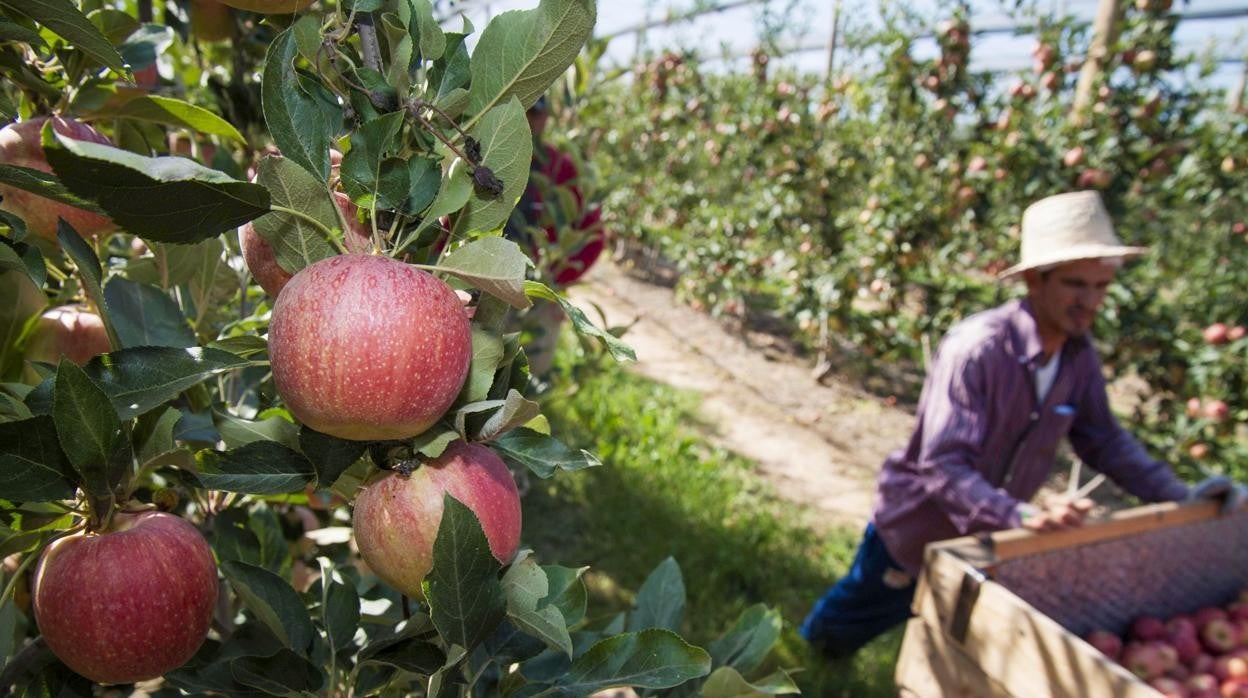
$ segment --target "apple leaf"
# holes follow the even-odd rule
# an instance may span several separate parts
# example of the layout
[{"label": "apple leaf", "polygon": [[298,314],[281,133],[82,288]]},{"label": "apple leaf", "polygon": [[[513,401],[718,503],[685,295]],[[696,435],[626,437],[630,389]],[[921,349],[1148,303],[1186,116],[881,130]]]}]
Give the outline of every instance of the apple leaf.
[{"label": "apple leaf", "polygon": [[385,209],[398,209],[404,206],[411,187],[409,166],[405,160],[395,156],[402,145],[399,136],[406,115],[405,111],[395,111],[371,120],[363,124],[350,136],[351,148],[342,158],[341,171],[343,188],[353,200],[365,207],[375,206]]},{"label": "apple leaf", "polygon": [[549,478],[558,470],[571,472],[602,465],[601,461],[588,451],[572,449],[554,437],[525,427],[518,427],[500,436],[490,444],[504,459],[528,468],[536,476],[543,479]]},{"label": "apple leaf", "polygon": [[594,325],[579,308],[571,304],[568,300],[540,282],[532,281],[525,281],[525,291],[528,296],[546,299],[559,303],[571,320],[576,331],[584,335],[596,338],[602,341],[615,361],[636,361],[636,355],[633,349],[618,338]]},{"label": "apple leaf", "polygon": [[629,614],[627,629],[631,631],[659,628],[678,631],[683,618],[686,599],[686,593],[682,574],[678,563],[669,556],[653,570],[642,585],[635,600],[635,610]]},{"label": "apple leaf", "polygon": [[44,39],[37,31],[27,28],[3,18],[0,18],[0,42],[8,42],[12,41],[26,43],[36,48],[46,47],[47,45]]},{"label": "apple leaf", "polygon": [[532,262],[515,242],[496,236],[488,236],[469,243],[453,251],[443,258],[435,269],[453,275],[518,309],[530,308],[531,303],[525,293],[525,275]]},{"label": "apple leaf", "polygon": [[269,695],[296,695],[317,694],[324,682],[324,677],[318,667],[305,658],[288,649],[283,648],[276,654],[266,657],[241,657],[230,660],[230,667],[233,678],[239,683],[249,687],[258,689]]},{"label": "apple leaf", "polygon": [[489,169],[503,185],[502,193],[491,198],[472,197],[467,206],[455,220],[455,231],[459,234],[493,231],[501,228],[511,214],[528,183],[533,145],[524,107],[514,98],[489,110],[468,133],[479,143],[483,157],[481,164]]},{"label": "apple leaf", "polygon": [[186,128],[202,134],[220,136],[241,143],[245,140],[235,127],[221,117],[206,109],[178,99],[147,94],[140,91],[117,90],[98,108],[85,115],[94,118],[122,118],[180,128]]},{"label": "apple leaf", "polygon": [[463,437],[457,430],[445,427],[443,423],[439,423],[415,437],[409,442],[413,450],[428,458],[438,458],[451,443]]},{"label": "apple leaf", "polygon": [[88,490],[97,495],[106,495],[116,479],[110,476],[108,465],[112,459],[120,434],[120,421],[107,395],[81,368],[63,357],[58,366],[54,382],[53,417],[62,446],[70,462],[83,477]]},{"label": "apple leaf", "polygon": [[105,284],[104,293],[112,322],[122,347],[157,346],[188,348],[197,345],[196,337],[177,303],[168,295],[156,287],[131,281],[115,275]]},{"label": "apple leaf", "polygon": [[498,577],[501,565],[493,556],[481,525],[473,511],[446,493],[440,526],[433,548],[433,566],[424,583],[426,597],[429,602],[432,620],[439,633],[449,642],[471,649],[487,638],[505,618],[506,602]]},{"label": "apple leaf", "polygon": [[321,556],[318,560],[321,572],[320,582],[321,590],[321,618],[330,646],[330,652],[335,654],[339,651],[351,645],[360,620],[360,600],[354,585],[337,572],[332,560]]},{"label": "apple leaf", "polygon": [[297,593],[283,578],[261,567],[234,560],[221,563],[222,571],[241,601],[286,647],[300,654],[305,653],[310,647],[316,632],[307,609]]},{"label": "apple leaf", "polygon": [[0,7],[30,18],[58,35],[96,61],[122,75],[128,74],[128,69],[123,58],[113,45],[70,0],[0,0]]},{"label": "apple leaf", "polygon": [[[299,51],[293,27],[278,34],[269,46],[265,59],[261,90],[264,117],[275,143],[284,156],[291,159],[324,183],[330,179],[330,144],[341,125],[342,110],[320,84],[307,80],[302,80],[294,65],[294,60]],[[316,24],[317,18],[312,15],[305,15],[295,22]]]},{"label": "apple leaf", "polygon": [[591,35],[596,19],[596,4],[590,0],[543,0],[536,9],[503,12],[493,18],[482,33],[472,57],[469,110],[479,115],[511,99],[515,99],[526,108],[534,103],[572,64]]},{"label": "apple leaf", "polygon": [[29,168],[6,164],[0,164],[0,183],[33,193],[53,201],[102,215],[107,212],[92,200],[75,195],[53,174]]},{"label": "apple leaf", "polygon": [[705,650],[687,643],[678,635],[670,630],[655,628],[637,632],[628,632],[601,640],[574,661],[565,675],[554,677],[553,684],[565,692],[584,695],[615,686],[628,686],[645,689],[658,689],[669,688],[708,674],[711,668],[711,659]]},{"label": "apple leaf", "polygon": [[[341,230],[341,225],[334,203],[325,187],[303,168],[290,159],[277,156],[268,156],[260,161],[256,180],[270,192],[272,205],[298,211],[329,230]],[[280,211],[275,211],[254,220],[255,231],[272,246],[279,266],[292,274],[315,262],[337,254],[322,230],[305,218]]]},{"label": "apple leaf", "polygon": [[750,674],[760,666],[779,639],[783,623],[780,613],[761,604],[757,604],[743,611],[731,629],[709,645],[708,649],[717,666],[733,667],[743,674]]},{"label": "apple leaf", "polygon": [[542,566],[548,581],[548,596],[542,601],[559,608],[568,626],[574,626],[584,618],[587,609],[588,593],[582,577],[589,567],[571,568],[554,565]]},{"label": "apple leaf", "polygon": [[469,375],[458,401],[464,403],[471,403],[487,399],[497,371],[504,357],[504,347],[502,339],[495,333],[474,324],[472,328],[472,338],[473,356],[470,364]]},{"label": "apple leaf", "polygon": [[284,417],[274,416],[259,420],[248,420],[225,413],[218,412],[213,414],[213,420],[226,446],[233,448],[257,441],[272,441],[291,448],[297,448],[299,440],[299,427]]},{"label": "apple leaf", "polygon": [[330,488],[344,472],[363,456],[367,448],[367,442],[347,440],[328,435],[303,426],[299,431],[298,440],[299,448],[315,468],[317,487],[321,489]]},{"label": "apple leaf", "polygon": [[429,73],[428,85],[436,86],[436,101],[441,103],[444,97],[454,91],[465,92],[464,104],[467,104],[465,88],[471,78],[472,64],[465,40],[468,35],[472,34],[475,30],[465,14],[463,20],[463,29],[459,32],[443,32],[445,46],[440,57],[435,61]]},{"label": "apple leaf", "polygon": [[367,663],[382,664],[420,675],[429,675],[443,667],[447,659],[446,655],[437,645],[416,637],[401,636],[378,640],[370,644],[361,651],[358,657],[358,662],[361,666]]},{"label": "apple leaf", "polygon": [[705,698],[741,698],[747,696],[792,695],[799,694],[800,690],[786,672],[780,670],[760,680],[752,682],[746,680],[736,668],[725,666],[721,666],[711,673],[702,686],[699,695]]},{"label": "apple leaf", "polygon": [[446,36],[434,16],[434,9],[430,0],[413,0],[411,4],[413,9],[413,15],[408,24],[414,43],[418,48],[421,59],[427,61],[435,61],[442,57],[447,47]]},{"label": "apple leaf", "polygon": [[36,286],[42,287],[46,281],[46,268],[44,259],[42,254],[36,246],[20,242],[15,242],[8,238],[0,238],[0,270],[7,269],[13,269],[25,273]]},{"label": "apple leaf", "polygon": [[461,210],[471,197],[473,189],[471,177],[468,173],[468,166],[463,160],[455,159],[443,177],[439,171],[440,181],[439,190],[428,210],[415,230],[404,238],[396,249],[404,249],[413,241],[419,238],[421,233],[429,227],[438,223],[442,217]]},{"label": "apple leaf", "polygon": [[18,421],[0,423],[0,499],[16,502],[36,502],[66,499],[73,496],[75,488],[70,476],[70,464],[61,450],[54,419],[45,415]]},{"label": "apple leaf", "polygon": [[58,219],[57,239],[65,253],[70,257],[78,269],[78,276],[88,297],[95,306],[104,324],[112,346],[118,349],[119,340],[112,322],[102,286],[103,274],[100,261],[91,245],[85,241],[75,229],[63,219]]},{"label": "apple leaf", "polygon": [[248,494],[278,494],[300,492],[314,479],[315,473],[312,463],[300,453],[278,443],[270,441],[256,441],[228,451],[202,450],[196,454],[198,477],[206,488]]},{"label": "apple leaf", "polygon": [[[93,358],[84,368],[85,372],[108,395],[121,420],[129,420],[159,406],[176,397],[183,391],[221,372],[251,365],[250,361],[217,349],[194,347],[184,349],[169,347],[134,347]],[[52,381],[46,381],[28,395],[26,403],[35,414],[52,414]]]},{"label": "apple leaf", "polygon": [[528,423],[541,414],[541,407],[539,403],[524,398],[522,394],[514,389],[510,389],[502,407],[488,418],[474,437],[473,441],[489,441],[512,429]]},{"label": "apple leaf", "polygon": [[573,651],[572,642],[565,619],[559,608],[546,602],[550,590],[546,573],[532,557],[527,557],[509,568],[504,575],[502,584],[507,600],[507,617],[520,629],[541,640],[550,648],[562,651],[571,659]]},{"label": "apple leaf", "polygon": [[47,299],[41,287],[33,283],[25,273],[0,268],[0,298],[5,299],[0,305],[0,377],[14,378],[22,371],[23,353],[18,341],[23,335],[29,320],[41,312],[47,306]]},{"label": "apple leaf", "polygon": [[268,191],[259,185],[238,181],[225,174],[181,157],[147,157],[106,145],[66,138],[45,125],[43,137],[44,152],[55,173],[67,189],[79,196],[94,200],[116,224],[145,239],[183,244],[195,243],[224,233],[267,212],[270,204]]},{"label": "apple leaf", "polygon": [[154,410],[139,418],[133,433],[133,442],[140,447],[137,456],[139,465],[143,466],[159,458],[179,449],[174,439],[174,429],[182,414],[175,408],[170,407],[158,412]]}]

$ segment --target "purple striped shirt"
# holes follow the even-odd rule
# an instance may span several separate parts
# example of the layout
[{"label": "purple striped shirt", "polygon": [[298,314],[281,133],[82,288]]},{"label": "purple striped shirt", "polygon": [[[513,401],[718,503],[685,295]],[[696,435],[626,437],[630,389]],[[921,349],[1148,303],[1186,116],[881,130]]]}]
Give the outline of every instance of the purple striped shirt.
[{"label": "purple striped shirt", "polygon": [[1150,457],[1140,443],[1121,427],[1109,408],[1101,362],[1087,338],[1070,339],[1064,344],[1057,376],[1044,402],[1037,401],[1034,372],[1043,356],[1041,339],[1028,302],[1016,300],[964,319],[947,333],[930,367],[917,409],[917,424],[908,445],[887,457],[877,483],[874,523],[892,557],[909,572],[918,573],[926,543],[967,534],[1016,527],[1020,522],[1015,506],[1032,498],[1050,475],[1059,441],[1067,436],[1077,456],[1147,503],[1185,498],[1189,490],[1168,465]]}]

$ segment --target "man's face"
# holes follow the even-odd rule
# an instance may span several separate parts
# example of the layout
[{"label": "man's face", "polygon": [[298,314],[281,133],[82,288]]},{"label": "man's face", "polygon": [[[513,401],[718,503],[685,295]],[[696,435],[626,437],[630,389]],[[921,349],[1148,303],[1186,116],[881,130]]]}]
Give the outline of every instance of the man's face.
[{"label": "man's face", "polygon": [[1098,260],[1079,260],[1042,272],[1033,270],[1025,272],[1031,304],[1042,336],[1081,337],[1090,330],[1115,274],[1115,268]]}]

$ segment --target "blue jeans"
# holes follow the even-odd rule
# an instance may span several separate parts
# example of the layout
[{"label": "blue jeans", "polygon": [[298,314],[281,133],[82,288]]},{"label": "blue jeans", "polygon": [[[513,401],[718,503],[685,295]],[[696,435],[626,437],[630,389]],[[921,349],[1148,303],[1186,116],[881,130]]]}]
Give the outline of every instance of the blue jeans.
[{"label": "blue jeans", "polygon": [[801,626],[799,633],[816,649],[831,659],[848,657],[871,640],[908,619],[916,585],[914,580],[902,570],[889,554],[872,524],[868,524],[850,570],[820,598]]}]

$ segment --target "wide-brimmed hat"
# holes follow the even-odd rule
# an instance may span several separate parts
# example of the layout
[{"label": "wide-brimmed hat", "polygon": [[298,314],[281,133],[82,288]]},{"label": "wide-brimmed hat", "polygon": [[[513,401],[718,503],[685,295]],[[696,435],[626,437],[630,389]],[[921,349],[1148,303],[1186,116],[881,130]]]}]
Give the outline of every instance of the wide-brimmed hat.
[{"label": "wide-brimmed hat", "polygon": [[1019,263],[1001,272],[998,277],[1005,279],[1027,270],[1087,259],[1112,258],[1122,259],[1138,256],[1146,252],[1148,248],[1123,245],[1116,234],[1110,217],[1097,191],[1077,191],[1050,196],[1033,203],[1023,213],[1021,231],[1021,257]]}]

